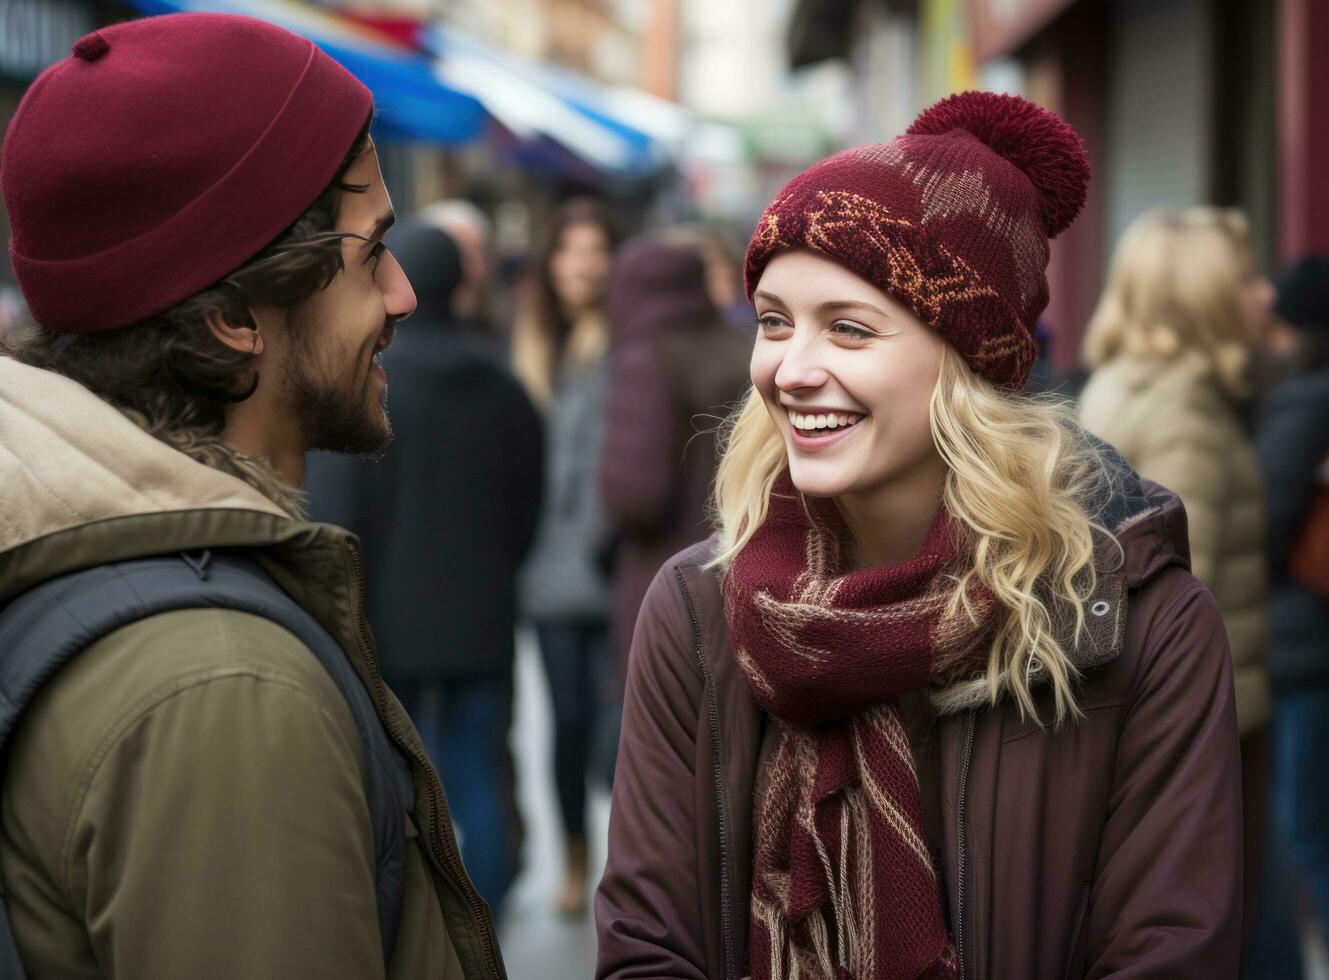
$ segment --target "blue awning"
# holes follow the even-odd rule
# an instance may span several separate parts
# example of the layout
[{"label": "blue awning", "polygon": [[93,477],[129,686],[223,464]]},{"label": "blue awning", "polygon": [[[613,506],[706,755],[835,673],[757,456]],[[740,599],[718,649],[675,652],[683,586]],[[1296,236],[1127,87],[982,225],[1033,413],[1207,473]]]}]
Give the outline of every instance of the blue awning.
[{"label": "blue awning", "polygon": [[[568,71],[501,51],[444,25],[430,24],[421,31],[421,44],[438,56],[434,75],[448,86],[473,95],[497,121],[519,138],[532,141],[552,140],[598,170],[626,176],[647,176],[670,163],[686,129],[686,110],[641,92],[617,90],[599,85]],[[652,128],[641,125],[639,119],[653,119]]]},{"label": "blue awning", "polygon": [[183,12],[215,12],[247,15],[273,23],[308,38],[363,82],[374,94],[376,110],[375,134],[453,145],[471,141],[483,134],[487,124],[486,110],[474,96],[448,85],[435,71],[434,59],[384,41],[367,29],[329,13],[289,0],[130,0],[136,8],[150,15]]}]

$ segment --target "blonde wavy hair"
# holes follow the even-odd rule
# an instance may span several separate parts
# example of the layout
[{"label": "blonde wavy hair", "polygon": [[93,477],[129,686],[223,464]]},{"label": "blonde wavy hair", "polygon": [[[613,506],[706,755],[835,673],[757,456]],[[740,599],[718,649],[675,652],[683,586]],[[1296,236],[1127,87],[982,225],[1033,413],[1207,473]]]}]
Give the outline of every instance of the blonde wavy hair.
[{"label": "blonde wavy hair", "polygon": [[[942,501],[967,534],[970,565],[956,576],[946,615],[975,617],[968,600],[976,583],[988,588],[1003,611],[990,652],[986,680],[988,703],[995,704],[1004,696],[1014,697],[1022,715],[1039,719],[1032,692],[1034,675],[1046,675],[1053,691],[1055,724],[1080,715],[1072,687],[1078,673],[1066,650],[1082,638],[1086,630],[1085,604],[1096,588],[1095,546],[1111,533],[1098,522],[1095,507],[1106,500],[1110,475],[1103,457],[1075,422],[1073,410],[1063,401],[1002,391],[975,374],[951,346],[944,343],[939,378],[930,399],[930,424],[935,445],[948,469]],[[771,488],[787,466],[785,444],[758,392],[753,390],[722,427],[724,449],[716,476],[714,504],[720,546],[712,565],[725,568],[765,519]]]},{"label": "blonde wavy hair", "polygon": [[1230,395],[1245,395],[1250,348],[1242,322],[1240,290],[1255,269],[1247,221],[1239,211],[1208,206],[1149,211],[1129,224],[1114,252],[1106,288],[1088,325],[1083,351],[1087,365],[1094,368],[1122,356],[1165,359],[1191,349],[1204,357]]},{"label": "blonde wavy hair", "polygon": [[581,368],[595,363],[603,357],[609,346],[609,330],[605,318],[597,312],[589,312],[580,316],[574,321],[561,351],[554,337],[529,312],[523,311],[514,322],[511,350],[512,370],[538,408],[547,410],[552,402],[555,379],[560,367]]}]

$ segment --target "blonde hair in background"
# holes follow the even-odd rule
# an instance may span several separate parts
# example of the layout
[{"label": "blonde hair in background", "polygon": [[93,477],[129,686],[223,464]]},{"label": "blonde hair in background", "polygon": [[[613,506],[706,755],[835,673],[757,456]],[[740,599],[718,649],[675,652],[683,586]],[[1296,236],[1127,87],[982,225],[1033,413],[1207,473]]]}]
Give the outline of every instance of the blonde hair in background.
[{"label": "blonde hair in background", "polygon": [[560,352],[552,334],[531,311],[525,310],[515,319],[512,341],[512,369],[534,402],[541,408],[547,408],[552,401],[554,382],[560,366],[579,367],[595,363],[607,350],[609,342],[608,326],[604,317],[598,313],[587,312],[576,319]]},{"label": "blonde hair in background", "polygon": [[1097,367],[1119,357],[1169,358],[1189,349],[1208,359],[1218,379],[1231,394],[1242,395],[1246,390],[1246,371],[1250,353],[1242,322],[1240,290],[1254,269],[1247,222],[1239,211],[1212,207],[1148,211],[1127,227],[1113,255],[1106,288],[1088,325],[1083,354],[1089,367]]},{"label": "blonde hair in background", "polygon": [[[966,600],[974,583],[988,588],[1004,611],[988,659],[987,698],[994,705],[1006,694],[1016,699],[1022,715],[1038,717],[1031,689],[1031,672],[1047,675],[1054,694],[1054,723],[1079,716],[1072,685],[1077,673],[1062,644],[1078,642],[1086,632],[1085,604],[1097,585],[1094,558],[1096,535],[1110,535],[1091,512],[1092,502],[1105,498],[1109,475],[1102,456],[1081,431],[1068,404],[1043,395],[1036,398],[1003,391],[977,376],[950,345],[944,345],[940,374],[930,402],[930,422],[935,445],[948,468],[942,501],[968,535],[971,563],[956,578],[947,616],[972,615]],[[771,488],[787,464],[784,443],[759,393],[753,390],[724,426],[724,449],[717,473],[714,502],[720,542],[714,566],[727,566],[765,518]]]}]

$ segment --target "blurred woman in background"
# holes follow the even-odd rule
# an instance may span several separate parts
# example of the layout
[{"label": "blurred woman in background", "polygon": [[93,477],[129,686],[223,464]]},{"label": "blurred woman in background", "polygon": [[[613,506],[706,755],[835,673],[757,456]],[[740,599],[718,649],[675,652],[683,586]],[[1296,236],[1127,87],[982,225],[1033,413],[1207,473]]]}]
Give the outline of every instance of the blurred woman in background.
[{"label": "blurred woman in background", "polygon": [[608,330],[603,308],[616,238],[606,208],[592,199],[573,199],[554,212],[532,269],[531,281],[513,328],[513,368],[533,400],[546,414],[546,489],[539,532],[522,580],[522,612],[535,626],[550,685],[555,725],[555,781],[566,838],[566,875],[557,899],[558,911],[571,916],[583,912],[587,902],[586,772],[596,746],[597,723],[603,714],[601,688],[613,689],[608,626],[610,597],[605,557],[608,547],[596,484],[602,436]]},{"label": "blurred woman in background", "polygon": [[1255,268],[1245,218],[1234,210],[1200,207],[1146,213],[1126,230],[1114,256],[1107,286],[1088,328],[1085,355],[1094,372],[1081,396],[1080,419],[1087,429],[1114,445],[1143,477],[1168,487],[1180,496],[1188,515],[1191,571],[1214,593],[1230,640],[1242,750],[1245,827],[1245,923],[1251,924],[1265,814],[1270,696],[1265,662],[1267,640],[1264,488],[1259,462],[1245,422],[1251,356],[1269,319],[1274,297],[1272,286]]}]

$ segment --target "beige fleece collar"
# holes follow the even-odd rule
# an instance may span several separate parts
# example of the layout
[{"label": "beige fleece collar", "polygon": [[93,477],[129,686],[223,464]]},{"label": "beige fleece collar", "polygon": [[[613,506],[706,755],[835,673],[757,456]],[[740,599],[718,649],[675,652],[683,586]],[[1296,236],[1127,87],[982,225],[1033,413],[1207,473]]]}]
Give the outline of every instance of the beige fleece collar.
[{"label": "beige fleece collar", "polygon": [[114,518],[182,510],[219,509],[256,511],[286,517],[279,507],[243,481],[198,463],[149,435],[114,408],[71,379],[0,357],[0,498],[6,502],[0,513],[0,554],[62,530]]}]

